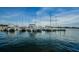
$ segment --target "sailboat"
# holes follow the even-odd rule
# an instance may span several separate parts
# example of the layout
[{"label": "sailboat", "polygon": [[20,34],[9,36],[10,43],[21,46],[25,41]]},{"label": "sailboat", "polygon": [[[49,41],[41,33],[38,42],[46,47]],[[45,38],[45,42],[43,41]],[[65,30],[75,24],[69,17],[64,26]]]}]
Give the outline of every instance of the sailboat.
[{"label": "sailboat", "polygon": [[[61,26],[58,26],[52,30],[55,31],[66,31],[66,29],[65,28],[61,28]],[[57,19],[55,15],[56,23],[57,26]]]}]

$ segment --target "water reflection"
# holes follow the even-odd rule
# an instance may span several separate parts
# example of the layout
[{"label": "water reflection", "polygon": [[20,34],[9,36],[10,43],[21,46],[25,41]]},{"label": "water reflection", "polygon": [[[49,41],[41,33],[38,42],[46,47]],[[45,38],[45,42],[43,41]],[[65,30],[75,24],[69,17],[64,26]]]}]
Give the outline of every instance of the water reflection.
[{"label": "water reflection", "polygon": [[17,32],[6,32],[6,34],[10,37],[15,37],[17,34]]},{"label": "water reflection", "polygon": [[28,31],[24,32],[18,32],[20,31],[11,32],[0,32],[0,51],[39,51],[37,52],[42,51],[44,51],[42,52],[47,51],[79,51],[79,47],[78,49],[79,45],[79,39],[78,41],[79,37],[78,34],[79,36],[79,30],[66,30],[68,31],[63,31],[49,32],[43,32],[39,33],[35,32],[26,32]]}]

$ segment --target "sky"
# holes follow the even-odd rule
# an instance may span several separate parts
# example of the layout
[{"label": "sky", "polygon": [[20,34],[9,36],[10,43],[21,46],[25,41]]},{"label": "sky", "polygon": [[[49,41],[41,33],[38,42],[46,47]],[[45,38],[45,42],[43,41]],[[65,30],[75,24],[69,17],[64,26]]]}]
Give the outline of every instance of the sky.
[{"label": "sky", "polygon": [[76,26],[74,27],[79,27],[79,8],[77,7],[0,7],[0,24],[12,24],[22,26],[27,26],[29,24],[34,24],[42,26],[45,26],[50,24],[50,20],[49,22],[50,19],[50,15],[51,17],[51,25],[54,26],[74,26],[72,27]]}]

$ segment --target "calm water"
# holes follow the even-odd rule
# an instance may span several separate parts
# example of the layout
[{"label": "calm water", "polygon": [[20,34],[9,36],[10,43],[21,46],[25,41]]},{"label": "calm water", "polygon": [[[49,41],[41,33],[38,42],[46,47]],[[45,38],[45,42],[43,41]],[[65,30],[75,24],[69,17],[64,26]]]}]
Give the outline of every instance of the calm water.
[{"label": "calm water", "polygon": [[0,32],[0,49],[1,53],[2,51],[6,52],[4,51],[9,51],[14,52],[12,51],[17,52],[15,51],[19,52],[22,51],[20,52],[26,51],[24,52],[29,52],[33,51],[31,52],[35,51],[36,53],[36,51],[41,52],[39,51],[43,52],[41,51],[45,52],[50,51],[57,51],[55,52],[59,51],[59,52],[63,51],[61,52],[66,51],[79,51],[79,29],[71,29],[64,32],[62,31],[52,32],[48,32],[36,33],[22,32],[16,32],[12,33],[8,32]]}]

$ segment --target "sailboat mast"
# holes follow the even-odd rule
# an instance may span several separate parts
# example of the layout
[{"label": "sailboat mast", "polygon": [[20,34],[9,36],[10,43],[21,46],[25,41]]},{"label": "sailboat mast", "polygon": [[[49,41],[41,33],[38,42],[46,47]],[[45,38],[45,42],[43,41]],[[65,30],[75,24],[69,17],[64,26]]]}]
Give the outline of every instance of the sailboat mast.
[{"label": "sailboat mast", "polygon": [[51,14],[50,16],[50,28],[51,26]]},{"label": "sailboat mast", "polygon": [[35,14],[35,19],[34,23],[36,26],[36,18],[37,16]]},{"label": "sailboat mast", "polygon": [[55,28],[57,26],[56,19],[56,15],[55,18]]}]

